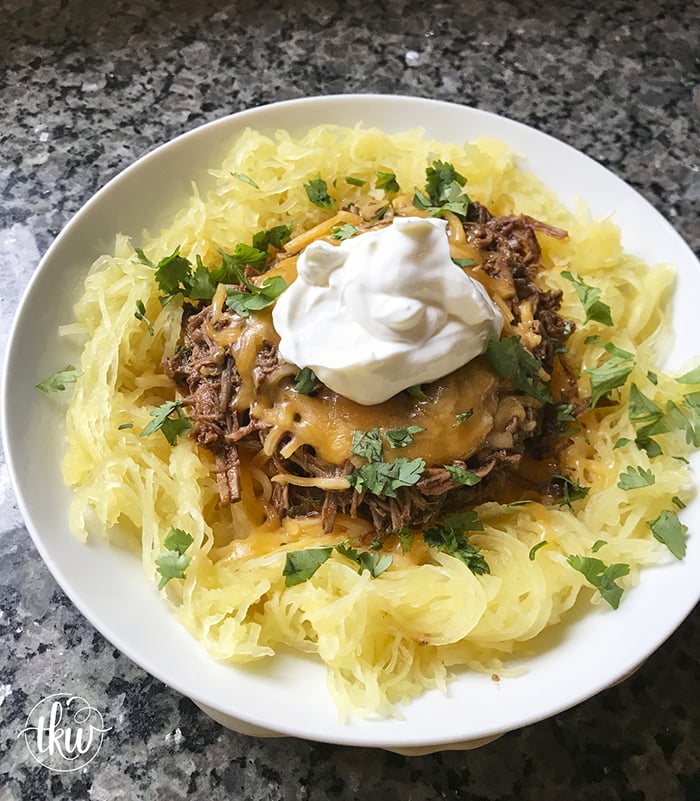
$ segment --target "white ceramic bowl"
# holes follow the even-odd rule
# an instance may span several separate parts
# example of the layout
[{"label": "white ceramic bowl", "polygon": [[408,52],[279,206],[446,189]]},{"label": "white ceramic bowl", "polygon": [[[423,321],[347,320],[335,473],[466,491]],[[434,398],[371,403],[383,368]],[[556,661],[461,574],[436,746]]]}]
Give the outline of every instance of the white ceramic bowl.
[{"label": "white ceramic bowl", "polygon": [[[42,378],[79,357],[56,334],[58,326],[68,320],[86,270],[96,256],[111,249],[116,231],[138,236],[144,226],[154,231],[189,194],[193,178],[206,189],[208,167],[217,166],[227,145],[247,126],[269,131],[281,127],[300,133],[313,124],[325,123],[374,125],[390,132],[422,126],[430,137],[461,142],[484,134],[506,140],[530,168],[569,205],[580,195],[596,216],[612,215],[623,231],[623,246],[651,262],[674,262],[679,272],[674,321],[677,333],[693,332],[700,281],[700,268],[694,256],[670,225],[637,193],[598,164],[564,144],[530,128],[478,110],[430,100],[396,96],[348,95],[296,100],[249,110],[201,127],[155,150],[121,173],[93,197],[62,231],[39,265],[21,303],[9,341],[2,393],[2,425],[10,472],[27,526],[43,559],[72,601],[108,640],[147,671],[189,697],[220,723],[248,734],[293,736],[334,743],[381,747],[404,753],[418,753],[445,748],[473,748],[499,735],[571,707],[624,677],[656,650],[692,609],[700,596],[700,537],[690,535],[686,560],[644,570],[640,586],[628,592],[615,613],[603,605],[585,617],[555,629],[547,647],[529,661],[526,675],[494,683],[489,677],[467,673],[451,684],[447,696],[432,691],[405,708],[405,718],[340,723],[325,686],[325,668],[308,658],[283,656],[244,669],[213,662],[173,617],[133,556],[96,540],[84,545],[68,529],[69,494],[61,474],[64,399],[40,395],[33,386]],[[670,364],[679,367],[693,354],[694,336],[679,336]],[[691,532],[700,530],[700,507],[694,502],[682,515]]]}]

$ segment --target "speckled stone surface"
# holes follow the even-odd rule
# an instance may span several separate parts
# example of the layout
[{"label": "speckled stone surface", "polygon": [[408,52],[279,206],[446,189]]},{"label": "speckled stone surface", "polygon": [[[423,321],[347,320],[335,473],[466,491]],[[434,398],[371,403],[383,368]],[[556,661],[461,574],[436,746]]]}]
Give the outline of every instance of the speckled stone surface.
[{"label": "speckled stone surface", "polygon": [[[700,248],[698,35],[700,15],[697,4],[671,0],[617,3],[574,0],[546,3],[473,0],[462,4],[388,0],[381,4],[343,4],[333,0],[229,3],[156,0],[98,3],[91,0],[4,1],[0,6],[0,193],[0,345],[4,346],[13,310],[41,254],[75,211],[108,179],[151,148],[206,121],[243,108],[297,96],[351,92],[415,94],[469,104],[517,119],[554,135],[602,162],[659,208],[696,251]],[[259,740],[227,732],[202,714],[192,703],[144,673],[102,638],[64,596],[35,551],[17,510],[4,462],[0,466],[0,801],[158,799],[340,800],[363,799],[534,801],[575,798],[584,801],[695,801],[700,795],[700,611],[696,612],[633,678],[574,709],[505,737],[473,753],[445,753],[410,759],[383,752],[288,740]],[[33,761],[20,734],[32,705],[56,691],[88,697],[111,728],[97,757],[82,772],[54,773]]]}]

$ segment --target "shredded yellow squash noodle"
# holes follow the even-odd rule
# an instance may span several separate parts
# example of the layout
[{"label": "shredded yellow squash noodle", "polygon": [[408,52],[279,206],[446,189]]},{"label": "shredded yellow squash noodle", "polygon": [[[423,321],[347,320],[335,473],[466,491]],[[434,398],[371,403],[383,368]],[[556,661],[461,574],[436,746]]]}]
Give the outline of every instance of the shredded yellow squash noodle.
[{"label": "shredded yellow squash noodle", "polygon": [[[178,298],[162,307],[153,268],[136,260],[130,238],[118,235],[114,253],[100,258],[91,267],[68,332],[86,337],[78,378],[67,414],[66,482],[74,489],[70,524],[80,538],[126,531],[141,554],[146,578],[158,584],[156,562],[172,527],[192,536],[184,578],[170,581],[162,594],[182,622],[216,659],[241,663],[270,657],[282,646],[315,654],[327,665],[329,687],[342,717],[397,714],[396,707],[430,688],[445,688],[453,670],[474,669],[489,674],[507,672],[507,659],[537,645],[538,634],[565,619],[576,602],[599,604],[602,596],[569,560],[572,555],[630,567],[616,582],[623,591],[637,583],[642,567],[673,557],[649,523],[674,512],[693,494],[690,472],[679,457],[691,450],[681,429],[670,426],[653,437],[654,450],[637,441],[638,425],[629,415],[632,385],[659,408],[681,407],[690,388],[660,371],[658,361],[670,343],[670,304],[674,273],[668,265],[650,266],[622,251],[619,232],[612,220],[591,220],[583,206],[572,215],[499,141],[481,140],[463,146],[429,140],[416,130],[391,136],[374,129],[322,126],[297,139],[282,130],[270,136],[248,129],[233,145],[223,164],[212,172],[215,186],[202,197],[197,190],[167,228],[139,243],[154,260],[175,251],[209,265],[260,230],[293,223],[297,251],[305,245],[304,233],[324,224],[333,213],[311,204],[303,186],[318,176],[341,184],[344,206],[384,196],[375,186],[378,172],[393,172],[401,187],[424,186],[426,166],[439,157],[468,178],[468,194],[497,215],[526,214],[569,231],[568,239],[540,237],[543,267],[539,279],[546,288],[564,290],[561,315],[578,323],[568,345],[582,365],[581,393],[589,394],[589,371],[611,359],[608,343],[633,355],[634,365],[625,384],[612,392],[615,403],[602,404],[582,415],[562,464],[589,493],[567,505],[485,503],[475,509],[484,527],[468,536],[487,561],[491,572],[478,576],[456,557],[430,549],[418,537],[406,554],[398,541],[390,547],[393,565],[375,579],[335,550],[308,581],[287,587],[283,573],[286,552],[341,543],[366,531],[367,523],[340,516],[333,533],[325,536],[317,518],[287,518],[280,524],[268,522],[257,499],[271,492],[269,476],[252,466],[242,474],[242,501],[221,508],[211,455],[183,436],[173,446],[161,435],[141,436],[154,408],[175,397],[175,389],[160,364],[177,350],[183,310]],[[609,306],[614,326],[586,320],[583,306],[565,270],[600,290],[600,299]],[[644,487],[622,489],[620,476],[631,468],[648,481]],[[140,302],[152,330],[133,313]]]}]

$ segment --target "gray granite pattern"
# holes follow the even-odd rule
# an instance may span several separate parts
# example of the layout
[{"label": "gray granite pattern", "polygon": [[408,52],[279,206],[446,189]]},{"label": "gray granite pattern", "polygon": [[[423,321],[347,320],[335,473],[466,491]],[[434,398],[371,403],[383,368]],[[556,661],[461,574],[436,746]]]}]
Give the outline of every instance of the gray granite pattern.
[{"label": "gray granite pattern", "polygon": [[[97,3],[90,0],[4,1],[0,6],[0,96],[4,119],[0,132],[0,343],[4,346],[13,309],[42,252],[79,207],[112,176],[154,146],[201,123],[250,106],[298,96],[350,92],[384,92],[421,95],[465,103],[519,120],[552,134],[602,162],[660,209],[696,251],[700,250],[698,137],[698,5],[677,0],[599,3],[594,1],[429,3],[395,0],[360,7],[331,0],[252,2],[155,0]],[[693,801],[700,798],[700,618],[697,611],[633,678],[579,707],[505,737],[477,752],[440,754],[410,759],[387,753],[290,740],[255,740],[220,729],[192,704],[133,665],[98,634],[64,596],[35,551],[18,512],[4,463],[0,465],[0,801],[165,799],[373,799],[521,801],[575,798],[585,801]],[[68,691],[85,696],[101,711],[111,729],[97,758],[83,771],[56,774],[32,761],[20,734],[31,706],[49,693]]]}]

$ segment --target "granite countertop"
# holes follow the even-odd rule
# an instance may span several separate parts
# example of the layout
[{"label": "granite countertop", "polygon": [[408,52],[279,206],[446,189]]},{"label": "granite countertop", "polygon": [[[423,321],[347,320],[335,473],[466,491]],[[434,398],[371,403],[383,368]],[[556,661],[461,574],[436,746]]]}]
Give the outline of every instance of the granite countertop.
[{"label": "granite countertop", "polygon": [[[3,349],[16,303],[39,259],[57,233],[98,187],[150,148],[200,124],[244,108],[297,96],[352,92],[413,94],[468,104],[530,124],[589,154],[633,186],[664,214],[696,251],[700,248],[698,157],[698,6],[679,0],[632,3],[562,0],[544,12],[540,3],[476,0],[463,4],[393,0],[356,9],[333,0],[250,2],[156,0],[92,3],[87,0],[4,1],[0,18],[0,97],[5,121],[0,132],[0,277],[0,343]],[[207,718],[194,704],[136,667],[90,626],[58,587],[35,550],[18,511],[4,462],[0,466],[0,801],[156,799],[377,799],[382,798],[523,801],[566,798],[682,801],[700,798],[700,609],[630,680],[567,712],[508,735],[478,751],[407,758],[388,753],[286,739],[262,740],[231,733]],[[111,728],[99,754],[84,771],[53,773],[32,760],[20,735],[33,704],[57,691],[87,696]]]}]

